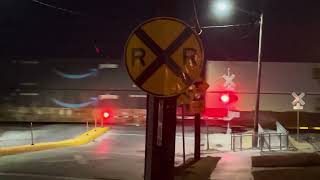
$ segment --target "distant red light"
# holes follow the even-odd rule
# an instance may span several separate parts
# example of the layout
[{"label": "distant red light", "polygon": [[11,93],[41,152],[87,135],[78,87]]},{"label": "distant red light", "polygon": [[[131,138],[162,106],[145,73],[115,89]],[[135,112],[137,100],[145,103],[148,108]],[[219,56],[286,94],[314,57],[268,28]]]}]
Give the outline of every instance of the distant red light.
[{"label": "distant red light", "polygon": [[229,95],[225,94],[223,94],[220,98],[221,101],[226,104],[230,102],[230,99]]},{"label": "distant red light", "polygon": [[104,112],[103,115],[104,118],[106,119],[110,117],[110,114],[108,112]]}]

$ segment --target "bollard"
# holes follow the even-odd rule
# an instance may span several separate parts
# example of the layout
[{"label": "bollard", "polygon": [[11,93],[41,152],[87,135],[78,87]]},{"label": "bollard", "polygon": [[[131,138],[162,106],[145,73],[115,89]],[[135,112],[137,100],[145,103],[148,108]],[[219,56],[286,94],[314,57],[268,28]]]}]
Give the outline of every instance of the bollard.
[{"label": "bollard", "polygon": [[209,144],[209,130],[207,120],[204,122],[206,122],[207,136],[207,150],[209,150],[210,149]]},{"label": "bollard", "polygon": [[235,151],[234,144],[234,136],[235,135],[231,134],[231,150],[234,151]]},{"label": "bollard", "polygon": [[280,150],[282,150],[282,134],[279,134],[280,138]]},{"label": "bollard", "polygon": [[270,132],[268,137],[269,141],[269,151],[271,151],[271,136]]},{"label": "bollard", "polygon": [[230,142],[230,146],[232,151],[232,133],[231,135],[230,138],[231,136]]},{"label": "bollard", "polygon": [[286,147],[288,151],[289,148],[289,137],[287,132],[286,137]]},{"label": "bollard", "polygon": [[34,145],[34,141],[33,132],[33,124],[34,123],[30,122],[30,126],[31,140],[31,145]]},{"label": "bollard", "polygon": [[89,123],[87,119],[86,124],[86,131],[90,130],[89,129]]},{"label": "bollard", "polygon": [[240,134],[240,149],[242,152],[242,134]]}]

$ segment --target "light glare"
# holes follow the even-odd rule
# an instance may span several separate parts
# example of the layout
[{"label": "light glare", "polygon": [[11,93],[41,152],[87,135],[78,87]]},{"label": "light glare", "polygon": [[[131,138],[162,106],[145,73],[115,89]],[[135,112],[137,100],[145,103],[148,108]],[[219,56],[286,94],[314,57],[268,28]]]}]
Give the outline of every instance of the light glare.
[{"label": "light glare", "polygon": [[225,94],[220,97],[220,98],[223,103],[228,103],[230,101],[230,97],[227,95]]},{"label": "light glare", "polygon": [[108,118],[110,115],[108,112],[104,112],[103,115],[104,118]]},{"label": "light glare", "polygon": [[232,3],[228,0],[217,0],[219,1],[215,1],[211,6],[211,10],[213,14],[214,12],[214,15],[222,17],[220,16],[229,16],[227,15],[231,14],[232,8]]}]

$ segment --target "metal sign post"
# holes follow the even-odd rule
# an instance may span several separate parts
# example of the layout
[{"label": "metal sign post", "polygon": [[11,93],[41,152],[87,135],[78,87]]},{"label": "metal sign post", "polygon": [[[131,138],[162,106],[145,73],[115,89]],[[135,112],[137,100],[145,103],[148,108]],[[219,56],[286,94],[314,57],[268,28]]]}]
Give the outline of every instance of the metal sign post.
[{"label": "metal sign post", "polygon": [[145,165],[145,180],[162,180],[164,179],[173,180],[174,176],[174,169],[175,149],[176,117],[176,97],[161,98],[150,95],[148,95],[147,110],[147,123],[146,142]]},{"label": "metal sign post", "polygon": [[[233,75],[230,70],[230,68],[227,68],[227,74],[225,74],[222,76],[225,81],[224,86],[227,91],[234,91],[235,89],[236,84],[233,81],[235,78],[236,77],[234,73]],[[228,121],[227,124],[227,132],[225,133],[230,134],[232,133],[232,129],[230,127],[230,121]],[[230,110],[229,105],[228,104],[227,111],[228,109],[228,115]]]},{"label": "metal sign post", "polygon": [[183,164],[185,164],[185,133],[184,120],[184,116],[185,110],[184,112],[185,106],[186,105],[182,104],[182,111],[181,113],[182,117],[181,115],[182,119],[181,117],[182,125],[182,139],[183,153]]},{"label": "metal sign post", "polygon": [[195,116],[195,137],[194,154],[194,159],[196,160],[200,160],[200,149],[201,141],[200,143],[201,139],[201,128],[200,124],[201,126],[200,117],[201,117],[200,113],[196,113]]},{"label": "metal sign post", "polygon": [[30,126],[31,140],[31,145],[34,145],[34,141],[33,128],[33,124],[34,123],[30,122]]},{"label": "metal sign post", "polygon": [[205,120],[206,125],[206,129],[207,141],[207,150],[211,149],[210,148],[209,134],[209,128],[208,123],[208,119]]},{"label": "metal sign post", "polygon": [[305,95],[305,94],[303,91],[299,96],[297,93],[293,92],[292,95],[295,99],[292,101],[293,109],[297,111],[297,134],[296,138],[298,142],[299,141],[300,131],[299,133],[300,127],[300,110],[303,110],[303,105],[305,105],[305,101],[302,99]]},{"label": "metal sign post", "polygon": [[194,119],[195,127],[195,137],[194,156],[195,160],[200,160],[200,156],[201,138],[201,112],[203,112],[205,108],[204,99],[205,93],[209,86],[205,81],[198,81],[194,83],[195,93],[194,99],[193,100],[190,106],[191,112],[195,113],[195,121]]},{"label": "metal sign post", "polygon": [[176,120],[176,112],[177,96],[185,92],[200,75],[203,63],[203,50],[200,38],[196,32],[189,26],[183,22],[177,19],[166,17],[160,17],[148,20],[137,27],[131,34],[126,44],[124,57],[128,73],[131,78],[138,87],[148,93],[147,110],[146,152],[145,157],[145,180],[174,180],[174,176],[173,172],[174,168],[175,146]]}]

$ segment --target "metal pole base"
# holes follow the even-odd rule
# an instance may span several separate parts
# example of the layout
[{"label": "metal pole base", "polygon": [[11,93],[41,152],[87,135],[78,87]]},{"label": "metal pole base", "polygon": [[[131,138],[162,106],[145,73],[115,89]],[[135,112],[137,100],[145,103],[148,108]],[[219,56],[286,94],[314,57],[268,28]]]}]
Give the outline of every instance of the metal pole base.
[{"label": "metal pole base", "polygon": [[145,165],[145,173],[144,180],[174,180],[174,170],[175,148],[176,121],[176,97],[162,98],[157,97],[148,95],[147,106],[147,121],[146,142]]}]

